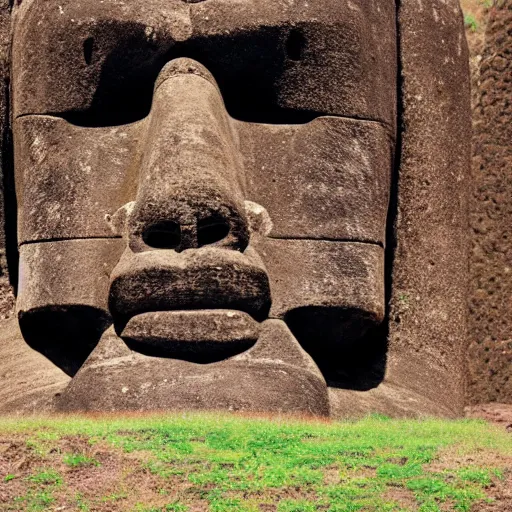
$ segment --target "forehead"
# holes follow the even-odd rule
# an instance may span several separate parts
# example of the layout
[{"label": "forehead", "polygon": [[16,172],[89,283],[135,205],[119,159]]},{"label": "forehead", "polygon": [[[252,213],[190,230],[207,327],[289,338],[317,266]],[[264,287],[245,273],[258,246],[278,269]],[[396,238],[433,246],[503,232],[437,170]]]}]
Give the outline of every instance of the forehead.
[{"label": "forehead", "polygon": [[208,65],[221,85],[238,79],[240,90],[254,88],[254,80],[260,83],[261,94],[267,94],[282,107],[313,111],[324,114],[360,117],[394,124],[396,63],[395,0],[207,0],[197,3],[188,3],[181,0],[25,0],[16,15],[13,60],[14,115],[56,113],[89,109],[99,88],[106,85],[112,89],[132,86],[137,82],[154,80],[165,61],[178,56],[190,56]]}]

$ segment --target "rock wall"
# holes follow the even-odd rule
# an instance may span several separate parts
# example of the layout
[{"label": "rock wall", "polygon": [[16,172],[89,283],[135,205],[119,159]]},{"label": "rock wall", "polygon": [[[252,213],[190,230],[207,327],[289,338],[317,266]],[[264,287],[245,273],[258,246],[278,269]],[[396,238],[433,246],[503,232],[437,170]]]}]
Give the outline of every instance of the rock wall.
[{"label": "rock wall", "polygon": [[469,58],[458,0],[432,0],[422,3],[403,1],[399,8],[402,92],[401,119],[405,128],[402,133],[395,228],[396,249],[394,253],[387,380],[429,397],[433,401],[458,411],[464,399],[463,367],[466,344],[467,297],[467,271],[468,227],[467,206],[471,130],[470,119],[464,114],[470,107]]},{"label": "rock wall", "polygon": [[476,103],[474,107],[474,124],[473,191],[471,205],[472,248],[470,262],[471,291],[470,296],[470,346],[468,352],[468,390],[468,403],[500,402],[512,402],[512,381],[511,377],[512,359],[512,35],[512,0],[501,0],[490,10],[485,44],[480,63],[480,73],[477,85]]}]

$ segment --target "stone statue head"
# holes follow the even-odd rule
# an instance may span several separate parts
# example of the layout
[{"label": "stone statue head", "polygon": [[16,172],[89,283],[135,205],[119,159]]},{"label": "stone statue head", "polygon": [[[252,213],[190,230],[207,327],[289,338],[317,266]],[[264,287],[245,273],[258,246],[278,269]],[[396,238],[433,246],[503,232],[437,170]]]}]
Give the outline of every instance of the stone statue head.
[{"label": "stone statue head", "polygon": [[390,271],[385,268],[396,182],[398,61],[397,7],[394,0],[278,0],[106,0],[23,0],[13,18],[11,105],[19,253],[18,316],[24,340],[73,378],[56,406],[62,409],[147,409],[204,408],[329,413],[328,388],[367,390],[380,384],[384,378]]}]

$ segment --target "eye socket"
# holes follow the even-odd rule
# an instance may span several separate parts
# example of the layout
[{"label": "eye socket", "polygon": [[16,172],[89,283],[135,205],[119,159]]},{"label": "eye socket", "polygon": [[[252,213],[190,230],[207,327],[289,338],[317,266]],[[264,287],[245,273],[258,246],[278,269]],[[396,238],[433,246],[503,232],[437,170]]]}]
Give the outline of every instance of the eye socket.
[{"label": "eye socket", "polygon": [[284,108],[289,91],[286,77],[290,69],[294,77],[302,74],[297,62],[305,60],[305,50],[308,45],[306,34],[302,28],[282,26],[274,27],[261,27],[257,30],[240,32],[226,35],[198,36],[182,42],[177,42],[148,36],[147,27],[133,24],[124,28],[122,37],[116,40],[111,27],[88,37],[83,40],[83,62],[87,69],[78,96],[85,95],[86,108],[53,113],[78,126],[91,127],[117,126],[137,122],[149,115],[153,100],[154,85],[159,73],[167,62],[180,57],[188,57],[201,63],[213,74],[219,86],[227,111],[232,117],[241,121],[274,124],[306,124],[324,113],[305,108]]},{"label": "eye socket", "polygon": [[241,31],[233,35],[219,35],[200,38],[186,42],[184,55],[201,63],[212,73],[218,84],[227,110],[230,116],[240,121],[271,124],[302,124],[310,122],[323,113],[307,109],[282,107],[282,98],[289,94],[286,75],[292,67],[297,67],[297,60],[302,59],[307,43],[306,37],[301,29],[284,26],[262,27],[253,31]]},{"label": "eye socket", "polygon": [[181,229],[178,223],[170,221],[164,221],[153,225],[146,229],[143,235],[143,241],[148,246],[157,249],[176,249],[181,243]]}]

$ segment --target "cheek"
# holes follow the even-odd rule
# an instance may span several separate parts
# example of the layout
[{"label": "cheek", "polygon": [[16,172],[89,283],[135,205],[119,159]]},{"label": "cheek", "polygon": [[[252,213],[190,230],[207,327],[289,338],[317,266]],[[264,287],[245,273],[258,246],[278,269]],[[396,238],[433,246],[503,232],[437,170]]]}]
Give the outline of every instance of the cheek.
[{"label": "cheek", "polygon": [[107,301],[110,271],[119,258],[124,247],[122,240],[102,239],[78,240],[71,240],[24,244],[20,248],[20,277],[17,301],[17,309],[21,331],[26,341],[35,349],[41,352],[71,376],[76,372],[96,345],[101,335],[111,322]]},{"label": "cheek", "polygon": [[244,159],[249,199],[264,206],[269,213],[273,228],[269,235],[273,238],[323,239],[337,241],[354,241],[384,245],[394,152],[394,141],[391,132],[381,123],[331,117],[321,117],[305,125],[285,126],[272,126],[240,123],[239,128],[241,149]]},{"label": "cheek", "polygon": [[138,168],[138,139],[144,128],[143,123],[115,128],[91,129],[76,127],[59,118],[44,116],[25,116],[14,122],[16,182],[18,201],[18,240],[20,244],[49,240],[61,240],[79,238],[110,238],[115,236],[105,219],[135,196]]},{"label": "cheek", "polygon": [[[269,218],[267,236],[254,235],[251,242],[262,258],[268,271],[272,295],[270,317],[284,320],[299,342],[315,360],[328,382],[335,383],[347,371],[346,362],[356,346],[366,346],[365,335],[380,325],[385,316],[385,289],[384,250],[394,151],[393,137],[385,127],[379,123],[329,117],[323,117],[304,125],[290,126],[240,125],[240,137],[248,184],[248,195],[253,204],[262,205]],[[363,380],[375,372],[374,362],[365,357],[369,362],[358,376]],[[364,350],[374,350],[370,343]],[[351,381],[349,387],[360,385]]]},{"label": "cheek", "polygon": [[14,121],[15,158],[15,175],[18,201],[18,237],[20,260],[20,274],[17,302],[17,308],[21,330],[26,341],[71,375],[81,366],[111,321],[107,303],[110,275],[125,246],[124,240],[116,237],[105,219],[133,196],[137,180],[137,142],[142,126],[125,126],[120,128],[86,129],[73,126],[61,119],[47,116],[26,116]]}]

